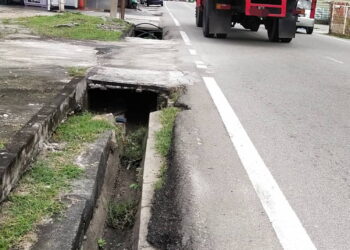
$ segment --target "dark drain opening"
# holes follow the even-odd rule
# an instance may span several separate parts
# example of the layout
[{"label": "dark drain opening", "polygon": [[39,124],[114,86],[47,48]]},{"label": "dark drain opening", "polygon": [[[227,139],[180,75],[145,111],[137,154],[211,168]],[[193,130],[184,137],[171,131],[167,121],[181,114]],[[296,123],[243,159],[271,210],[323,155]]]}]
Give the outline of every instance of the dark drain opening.
[{"label": "dark drain opening", "polygon": [[112,113],[116,118],[120,118],[125,117],[126,121],[126,127],[128,128],[132,127],[136,125],[148,125],[149,113],[157,110],[158,104],[158,94],[154,92],[146,91],[138,92],[135,90],[129,89],[125,90],[113,89],[104,90],[98,89],[89,89],[88,92],[88,96],[89,110],[93,112],[100,113]]},{"label": "dark drain opening", "polygon": [[134,29],[134,37],[137,37],[147,39],[153,39],[162,40],[163,38],[163,29],[160,27],[156,25],[149,23],[139,23],[141,24],[136,25]]}]

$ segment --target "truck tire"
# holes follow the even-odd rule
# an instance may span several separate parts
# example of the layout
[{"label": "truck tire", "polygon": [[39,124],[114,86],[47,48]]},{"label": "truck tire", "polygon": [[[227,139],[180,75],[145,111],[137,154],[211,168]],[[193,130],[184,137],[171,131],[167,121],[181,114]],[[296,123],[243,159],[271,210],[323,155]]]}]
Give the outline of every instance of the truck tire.
[{"label": "truck tire", "polygon": [[292,40],[292,38],[280,38],[280,42],[285,43],[290,43]]},{"label": "truck tire", "polygon": [[212,33],[210,33],[209,26],[209,8],[208,4],[209,5],[211,1],[210,0],[206,0],[205,3],[203,13],[203,35],[208,38],[213,38],[214,36],[214,34]]},{"label": "truck tire", "polygon": [[306,33],[308,34],[312,34],[313,32],[314,27],[313,29],[313,27],[309,27],[307,28],[306,29]]},{"label": "truck tire", "polygon": [[202,11],[200,7],[196,7],[196,26],[198,27],[202,27],[203,25],[203,9]]},{"label": "truck tire", "polygon": [[226,39],[227,38],[227,34],[225,33],[217,33],[216,36],[216,38],[221,39]]}]

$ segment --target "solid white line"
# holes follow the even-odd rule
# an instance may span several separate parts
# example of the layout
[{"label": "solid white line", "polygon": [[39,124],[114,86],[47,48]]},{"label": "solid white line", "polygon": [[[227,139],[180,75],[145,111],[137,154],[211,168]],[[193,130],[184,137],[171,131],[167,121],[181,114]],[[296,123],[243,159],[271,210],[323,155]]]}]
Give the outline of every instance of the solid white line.
[{"label": "solid white line", "polygon": [[340,64],[344,64],[344,62],[343,62],[331,57],[325,56],[324,58],[328,59],[329,60]]},{"label": "solid white line", "polygon": [[197,53],[195,49],[189,49],[189,53],[192,55],[197,55]]},{"label": "solid white line", "polygon": [[180,33],[182,37],[182,38],[184,41],[186,45],[191,46],[191,42],[189,38],[185,32],[184,31],[180,31]]},{"label": "solid white line", "polygon": [[196,67],[199,69],[207,69],[207,66],[205,65],[198,65],[197,63]]},{"label": "solid white line", "polygon": [[307,233],[297,216],[293,210],[273,177],[241,124],[237,116],[219,87],[213,77],[202,77],[221,117],[231,140],[236,150],[254,188],[269,218],[283,248],[287,250],[315,250],[316,248]]},{"label": "solid white line", "polygon": [[164,5],[167,10],[169,14],[173,20],[176,26],[179,26],[177,27],[181,26],[180,23],[171,12],[167,6],[166,2],[165,0]]}]

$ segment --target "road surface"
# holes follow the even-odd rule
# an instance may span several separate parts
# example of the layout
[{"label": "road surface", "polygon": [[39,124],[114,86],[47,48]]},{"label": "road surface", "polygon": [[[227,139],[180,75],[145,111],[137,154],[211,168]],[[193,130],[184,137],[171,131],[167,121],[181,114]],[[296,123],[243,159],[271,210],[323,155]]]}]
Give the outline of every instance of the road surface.
[{"label": "road surface", "polygon": [[290,44],[269,43],[263,25],[258,32],[247,31],[240,28],[234,29],[225,40],[204,38],[200,28],[195,27],[194,4],[167,1],[166,11],[171,17],[170,28],[176,33],[204,81],[190,91],[193,114],[193,125],[183,125],[189,130],[193,127],[193,131],[188,133],[188,138],[196,137],[198,149],[189,148],[187,153],[193,156],[189,177],[192,195],[186,202],[192,210],[184,224],[185,235],[193,242],[193,248],[206,249],[350,249],[350,41],[319,34],[305,35],[302,30]]}]

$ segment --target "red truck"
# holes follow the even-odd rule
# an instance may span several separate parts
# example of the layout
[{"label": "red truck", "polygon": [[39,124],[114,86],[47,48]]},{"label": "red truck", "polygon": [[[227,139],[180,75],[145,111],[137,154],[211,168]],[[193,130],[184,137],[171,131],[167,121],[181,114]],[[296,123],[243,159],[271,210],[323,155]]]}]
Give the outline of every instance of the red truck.
[{"label": "red truck", "polygon": [[269,40],[273,42],[279,42],[288,43],[295,37],[297,16],[297,0],[196,0],[196,25],[203,28],[203,33],[205,37],[209,37],[226,38],[229,31],[236,23],[240,23],[244,28],[256,32],[263,23],[267,31]]}]

